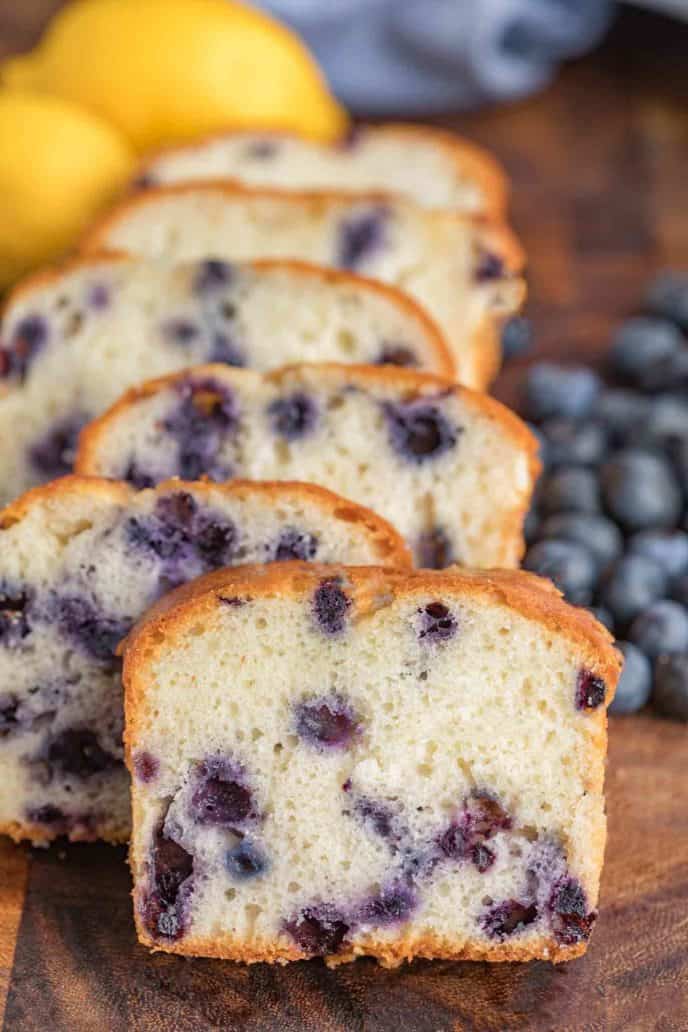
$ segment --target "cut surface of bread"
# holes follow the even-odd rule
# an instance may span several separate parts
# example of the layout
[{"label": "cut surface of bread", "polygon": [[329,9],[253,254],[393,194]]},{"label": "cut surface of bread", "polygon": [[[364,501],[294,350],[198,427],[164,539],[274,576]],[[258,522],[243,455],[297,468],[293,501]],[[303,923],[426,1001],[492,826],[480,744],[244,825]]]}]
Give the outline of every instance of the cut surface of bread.
[{"label": "cut surface of bread", "polygon": [[43,843],[63,834],[74,840],[125,840],[129,830],[128,780],[123,762],[120,666],[115,647],[148,606],[170,588],[221,566],[281,559],[322,559],[329,563],[349,554],[359,562],[407,566],[410,558],[397,534],[377,516],[314,486],[298,484],[169,484],[137,493],[124,484],[71,476],[28,492],[0,515],[0,832]]},{"label": "cut surface of bread", "polygon": [[83,244],[85,250],[115,250],[146,257],[163,257],[176,260],[212,257],[239,260],[262,258],[291,258],[358,272],[399,288],[420,303],[443,331],[453,356],[459,382],[484,390],[497,371],[500,360],[499,332],[504,319],[515,312],[523,301],[522,252],[506,226],[449,212],[429,211],[385,195],[315,194],[246,189],[230,183],[207,182],[149,189],[124,201],[90,232]]},{"label": "cut surface of bread", "polygon": [[419,307],[398,291],[354,275],[295,262],[271,262],[237,265],[216,261],[199,261],[176,265],[161,260],[141,261],[96,256],[74,262],[59,271],[37,274],[14,291],[6,307],[0,334],[0,503],[6,503],[31,486],[71,471],[77,431],[137,382],[209,361],[264,370],[295,361],[325,361],[405,364],[453,378],[454,365],[441,334]]},{"label": "cut surface of bread", "polygon": [[221,571],[211,589],[191,584],[163,600],[125,642],[126,756],[132,776],[134,905],[139,939],[150,948],[250,962],[284,962],[318,955],[336,963],[367,954],[390,966],[416,957],[494,960],[569,959],[584,953],[596,914],[605,836],[603,780],[606,745],[606,708],[613,696],[620,663],[607,632],[586,612],[566,605],[549,583],[524,573],[405,572],[321,567],[298,563]]},{"label": "cut surface of bread", "polygon": [[190,480],[205,475],[218,482],[237,476],[249,479],[302,480],[320,484],[372,508],[396,526],[414,552],[416,565],[437,568],[456,562],[469,566],[516,566],[523,550],[522,525],[538,469],[535,440],[522,422],[500,403],[436,377],[399,369],[315,364],[294,366],[264,374],[218,366],[200,367],[135,388],[110,410],[82,432],[75,468],[83,474],[110,477],[146,486],[175,475]]},{"label": "cut surface of bread", "polygon": [[299,190],[338,189],[365,192],[382,190],[408,198],[425,207],[451,209],[478,215],[503,215],[506,205],[506,177],[494,158],[481,148],[452,133],[424,126],[396,124],[358,127],[347,137],[334,145],[321,144],[295,135],[259,132],[231,132],[210,137],[197,143],[168,150],[154,156],[142,168],[138,184],[147,187],[195,180],[230,179],[252,186]]}]

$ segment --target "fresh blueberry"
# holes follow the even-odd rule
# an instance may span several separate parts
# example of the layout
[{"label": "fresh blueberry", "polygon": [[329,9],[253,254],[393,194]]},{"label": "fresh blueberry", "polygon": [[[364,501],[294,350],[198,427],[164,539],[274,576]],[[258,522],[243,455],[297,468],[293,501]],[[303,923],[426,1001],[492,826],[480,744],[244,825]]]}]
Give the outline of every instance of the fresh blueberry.
[{"label": "fresh blueberry", "polygon": [[612,367],[617,374],[635,385],[642,387],[647,374],[659,363],[671,357],[681,348],[682,340],[680,332],[670,323],[661,319],[645,317],[635,317],[623,324],[615,336],[611,352]]},{"label": "fresh blueberry", "polygon": [[589,610],[596,620],[604,626],[608,630],[613,633],[614,631],[614,621],[611,612],[606,608],[602,606],[590,606]]},{"label": "fresh blueberry", "polygon": [[634,391],[620,388],[605,388],[600,394],[595,406],[595,415],[606,429],[610,443],[616,446],[622,446],[626,444],[639,425],[643,425],[649,415],[650,407],[650,402],[640,394]]},{"label": "fresh blueberry", "polygon": [[414,352],[406,346],[389,343],[384,345],[375,364],[388,364],[403,367],[414,367],[418,365],[418,359]]},{"label": "fresh blueberry", "polygon": [[191,795],[190,810],[193,819],[201,824],[237,828],[242,828],[252,819],[256,817],[252,793],[246,782],[244,772],[238,765],[213,756],[202,763],[196,773],[197,783]]},{"label": "fresh blueberry", "polygon": [[537,422],[557,417],[581,420],[590,414],[600,391],[600,379],[591,369],[584,367],[566,367],[550,363],[539,363],[530,369],[526,382],[525,408],[527,417]]},{"label": "fresh blueberry", "polygon": [[316,747],[337,748],[348,748],[360,730],[360,724],[351,705],[340,694],[300,702],[295,709],[295,722],[296,730],[300,737]]},{"label": "fresh blueberry", "polygon": [[88,778],[120,765],[118,760],[102,748],[95,733],[87,729],[72,729],[63,730],[48,742],[46,753],[47,762],[52,770],[56,770],[65,775],[70,775],[82,778]]},{"label": "fresh blueberry", "polygon": [[477,283],[489,282],[498,279],[503,278],[505,274],[505,267],[503,258],[499,255],[493,252],[486,250],[480,250],[477,255],[474,270],[474,277]]},{"label": "fresh blueberry", "polygon": [[133,758],[135,774],[139,781],[145,783],[149,783],[157,777],[159,770],[159,762],[157,758],[147,751],[140,751],[135,754]]},{"label": "fresh blueberry", "polygon": [[681,513],[682,501],[680,487],[669,464],[657,456],[640,450],[626,449],[604,464],[601,471],[600,480],[605,504],[611,516],[629,530],[675,526]]},{"label": "fresh blueberry", "polygon": [[302,392],[297,392],[290,396],[274,400],[268,407],[268,414],[272,430],[274,434],[287,440],[293,440],[301,438],[312,432],[316,425],[318,415],[316,406],[312,398]]},{"label": "fresh blueberry", "polygon": [[539,509],[546,515],[563,512],[597,513],[600,509],[600,493],[597,477],[593,471],[578,467],[565,467],[546,475],[540,486],[538,496]]},{"label": "fresh blueberry", "polygon": [[418,636],[421,640],[425,639],[433,643],[447,641],[457,633],[458,623],[456,617],[444,603],[435,601],[418,610]]},{"label": "fresh blueberry", "polygon": [[490,938],[495,938],[501,941],[523,930],[537,920],[538,914],[536,906],[532,902],[510,899],[489,908],[483,915],[480,922],[483,929]]},{"label": "fresh blueberry", "polygon": [[683,574],[671,582],[670,589],[670,594],[672,598],[683,606],[688,608],[688,574]]},{"label": "fresh blueberry", "polygon": [[330,578],[321,582],[314,594],[313,601],[313,609],[316,620],[321,629],[328,634],[338,634],[345,629],[349,609],[351,605],[351,600],[344,591],[338,578]]},{"label": "fresh blueberry", "polygon": [[356,213],[346,218],[340,225],[335,263],[339,268],[356,269],[384,246],[389,212],[385,207],[380,205],[372,209]]},{"label": "fresh blueberry", "polygon": [[316,905],[304,908],[294,917],[285,921],[283,927],[304,953],[310,956],[321,956],[337,953],[350,930],[350,924],[338,908],[329,904],[321,903]]},{"label": "fresh blueberry", "polygon": [[621,533],[615,523],[603,516],[595,513],[562,512],[548,517],[540,526],[539,537],[543,539],[552,538],[577,542],[587,547],[592,553],[601,569],[616,559],[623,550],[623,539]]},{"label": "fresh blueberry", "polygon": [[635,713],[646,705],[650,696],[652,685],[652,668],[649,660],[635,645],[625,641],[618,641],[616,645],[624,655],[624,664],[620,678],[618,682],[615,696],[609,708],[609,712],[613,714],[626,714]]},{"label": "fresh blueberry", "polygon": [[575,694],[575,708],[581,711],[595,709],[604,703],[606,692],[605,682],[588,669],[581,669],[577,676]]},{"label": "fresh blueberry", "polygon": [[[659,396],[650,402],[647,418],[637,424],[630,438],[634,445],[647,448],[649,450],[665,450],[670,453],[684,441],[688,439],[688,398],[668,394]],[[688,348],[685,353],[688,357]]]},{"label": "fresh blueberry", "polygon": [[305,561],[312,560],[317,553],[318,545],[318,540],[316,536],[306,531],[300,531],[295,528],[284,528],[281,533],[276,546],[274,558],[278,561],[291,560],[300,560]]},{"label": "fresh blueberry", "polygon": [[525,569],[551,579],[571,603],[578,605],[589,605],[592,600],[593,590],[598,574],[596,561],[591,551],[585,546],[575,541],[548,539],[537,543],[528,550],[524,562]]},{"label": "fresh blueberry", "polygon": [[29,452],[29,459],[36,471],[45,478],[56,478],[72,471],[80,431],[89,419],[84,414],[74,413],[57,422],[44,436],[31,445]]},{"label": "fresh blueberry", "polygon": [[390,442],[395,451],[406,459],[418,464],[435,459],[455,446],[461,429],[452,424],[437,405],[422,399],[403,404],[386,403],[384,409],[388,424]]},{"label": "fresh blueberry", "polygon": [[508,320],[503,327],[501,335],[501,344],[503,359],[507,361],[526,354],[532,349],[532,326],[528,319],[517,316]]},{"label": "fresh blueberry", "polygon": [[585,893],[579,882],[575,878],[567,877],[556,884],[548,902],[552,930],[557,941],[565,945],[574,945],[589,938],[596,916],[595,912],[589,912]]},{"label": "fresh blueberry", "polygon": [[3,352],[4,359],[0,364],[4,376],[13,376],[23,383],[31,365],[48,340],[48,326],[45,319],[37,314],[30,314],[21,319],[14,329],[9,344],[9,348]]},{"label": "fresh blueberry", "polygon": [[628,548],[631,554],[643,555],[659,564],[671,579],[688,572],[688,532],[676,530],[645,530],[635,534],[629,539]]},{"label": "fresh blueberry", "polygon": [[544,470],[549,469],[549,455],[548,451],[549,445],[548,440],[545,436],[544,432],[544,428],[538,426],[533,423],[526,423],[527,427],[536,440],[538,448],[538,457]]},{"label": "fresh blueberry", "polygon": [[225,866],[229,874],[237,880],[246,880],[259,876],[265,872],[267,865],[267,860],[262,850],[248,840],[244,839],[225,854]]},{"label": "fresh blueberry", "polygon": [[364,925],[376,925],[387,926],[407,921],[417,903],[416,895],[410,886],[402,882],[397,882],[382,888],[378,895],[373,896],[364,902],[358,913],[359,921]]},{"label": "fresh blueberry", "polygon": [[422,533],[418,540],[415,551],[417,564],[420,568],[431,569],[443,569],[455,562],[452,544],[446,532],[440,526]]},{"label": "fresh blueberry", "polygon": [[635,617],[628,631],[628,638],[647,656],[652,659],[662,654],[688,651],[688,611],[676,601],[661,600],[654,603]]},{"label": "fresh blueberry", "polygon": [[666,270],[659,274],[650,285],[646,293],[645,302],[647,310],[654,315],[674,323],[684,330],[688,330],[688,274]]},{"label": "fresh blueberry", "polygon": [[662,655],[656,661],[654,673],[654,685],[652,695],[652,702],[654,707],[661,715],[674,720],[688,722],[688,653]]},{"label": "fresh blueberry", "polygon": [[116,648],[130,630],[133,620],[112,618],[103,613],[84,597],[76,595],[56,596],[53,604],[56,622],[63,634],[81,646],[92,658],[105,662],[113,662]]},{"label": "fresh blueberry", "polygon": [[9,648],[14,647],[30,633],[29,613],[31,597],[27,589],[0,579],[0,645]]},{"label": "fresh blueberry", "polygon": [[540,534],[540,518],[535,508],[531,508],[524,519],[523,532],[525,540],[528,545],[534,544],[540,536],[548,536]]},{"label": "fresh blueberry", "polygon": [[628,555],[621,558],[605,573],[599,589],[599,600],[613,615],[616,627],[621,630],[625,627],[640,613],[666,594],[667,578],[665,572],[659,564],[644,556]]},{"label": "fresh blueberry", "polygon": [[569,419],[550,419],[541,428],[547,442],[547,461],[549,467],[572,466],[597,466],[605,456],[607,445],[607,435],[602,423],[587,420],[581,423],[577,423]]},{"label": "fresh blueberry", "polygon": [[642,390],[646,393],[652,393],[675,390],[685,390],[688,385],[688,348],[683,347],[650,367],[644,375],[641,386]]},{"label": "fresh blueberry", "polygon": [[228,262],[217,259],[208,259],[199,263],[193,279],[193,291],[198,294],[204,294],[227,287],[233,279],[233,268]]}]

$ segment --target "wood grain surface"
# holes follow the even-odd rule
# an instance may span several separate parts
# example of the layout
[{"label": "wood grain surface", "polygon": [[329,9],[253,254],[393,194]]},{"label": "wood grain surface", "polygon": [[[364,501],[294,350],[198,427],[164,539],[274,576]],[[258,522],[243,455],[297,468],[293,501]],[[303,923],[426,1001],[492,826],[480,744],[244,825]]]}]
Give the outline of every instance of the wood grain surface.
[{"label": "wood grain surface", "polygon": [[[545,1030],[581,1032],[686,1032],[688,1025],[688,735],[687,727],[645,717],[611,719],[608,776],[609,838],[599,920],[586,958],[557,968],[543,962],[520,966],[421,962],[390,972],[365,961],[329,972],[318,960],[277,969],[147,954],[134,940],[124,851],[101,846],[31,850],[0,843],[0,1001],[6,1030],[181,1032],[216,1029],[256,1032],[411,1032]],[[629,13],[620,20],[602,51],[568,67],[553,86],[539,97],[507,107],[441,121],[492,147],[506,165],[514,181],[513,216],[529,256],[531,295],[529,311],[537,330],[537,354],[600,361],[616,321],[633,310],[644,280],[661,265],[688,265],[688,29],[660,17]],[[59,5],[39,0],[0,0],[0,54],[32,43],[46,14]],[[504,371],[496,393],[514,402],[527,364],[520,360]]]}]

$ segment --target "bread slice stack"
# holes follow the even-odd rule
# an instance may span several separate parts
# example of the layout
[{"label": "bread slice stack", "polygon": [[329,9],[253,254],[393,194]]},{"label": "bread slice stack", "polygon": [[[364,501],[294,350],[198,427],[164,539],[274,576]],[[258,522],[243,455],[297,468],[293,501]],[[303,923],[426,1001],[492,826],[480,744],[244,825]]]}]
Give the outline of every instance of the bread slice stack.
[{"label": "bread slice stack", "polygon": [[[523,255],[505,220],[505,179],[490,157],[448,134],[411,127],[376,127],[329,147],[274,133],[229,134],[151,158],[128,197],[86,235],[77,261],[22,285],[9,300],[0,335],[0,500],[11,501],[0,518],[0,829],[18,839],[132,839],[136,921],[142,943],[170,951],[273,963],[324,955],[330,964],[368,954],[388,966],[415,957],[568,960],[584,951],[594,922],[605,833],[602,789],[606,718],[619,667],[606,632],[537,579],[514,571],[523,550],[523,521],[538,470],[534,438],[518,418],[483,394],[499,367],[501,326],[524,299]],[[132,824],[124,763],[120,654],[125,653],[127,762],[133,779]]]}]

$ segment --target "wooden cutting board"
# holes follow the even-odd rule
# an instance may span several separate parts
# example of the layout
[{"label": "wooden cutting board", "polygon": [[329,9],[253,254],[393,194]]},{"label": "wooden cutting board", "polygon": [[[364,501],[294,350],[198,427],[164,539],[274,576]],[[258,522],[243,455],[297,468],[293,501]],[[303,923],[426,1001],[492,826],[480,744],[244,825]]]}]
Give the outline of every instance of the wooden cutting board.
[{"label": "wooden cutting board", "polygon": [[[124,851],[96,845],[32,851],[0,842],[0,1009],[7,1032],[125,1032],[190,1032],[213,1029],[259,1032],[378,1032],[570,1030],[577,1032],[686,1032],[688,1028],[688,727],[645,716],[612,720],[608,780],[609,839],[598,923],[587,957],[557,968],[545,963],[511,965],[423,962],[388,972],[366,961],[329,971],[318,961],[277,969],[147,954],[134,939]],[[663,264],[688,265],[688,30],[658,18],[629,13],[600,53],[568,68],[553,88],[534,100],[469,117],[443,120],[495,149],[514,180],[513,217],[530,257],[531,315],[538,330],[537,357],[579,356],[600,361],[614,325],[634,308],[645,278]],[[54,0],[29,0],[0,11],[0,48],[28,41],[40,15],[55,5]],[[497,392],[513,403],[526,365],[518,362],[504,372]]]}]

